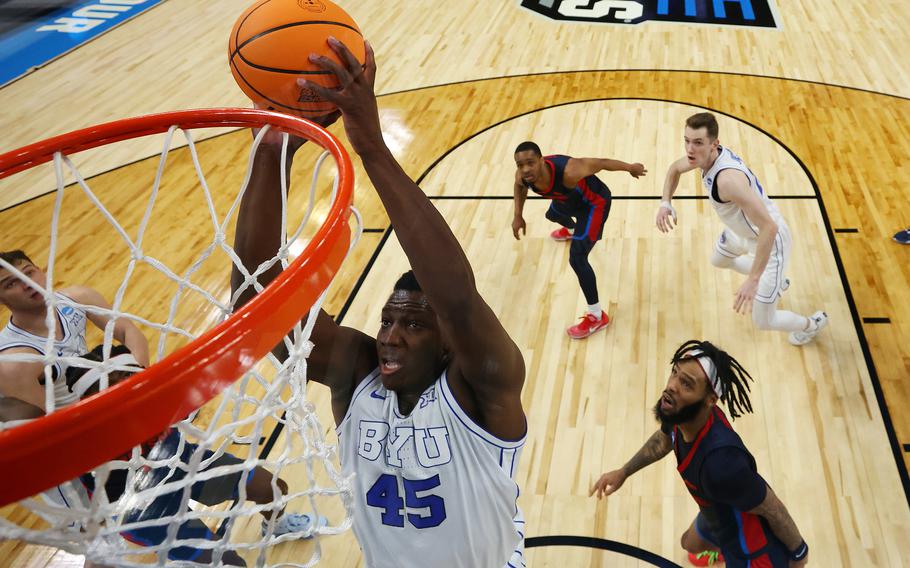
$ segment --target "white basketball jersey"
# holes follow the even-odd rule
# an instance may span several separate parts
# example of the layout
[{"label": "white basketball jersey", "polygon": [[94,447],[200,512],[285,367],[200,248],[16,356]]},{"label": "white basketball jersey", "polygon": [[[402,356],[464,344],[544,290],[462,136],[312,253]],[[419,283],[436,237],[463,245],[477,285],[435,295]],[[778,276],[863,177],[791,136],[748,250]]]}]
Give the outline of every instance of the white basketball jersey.
[{"label": "white basketball jersey", "polygon": [[722,170],[733,169],[742,172],[748,178],[750,186],[761,198],[771,217],[779,226],[786,227],[786,223],[775,204],[770,200],[752,171],[743,163],[742,159],[725,147],[720,146],[718,156],[711,168],[702,174],[702,180],[709,200],[723,223],[738,236],[749,241],[756,241],[758,236],[758,228],[745,214],[739,206],[732,202],[721,202],[715,186],[717,176]]},{"label": "white basketball jersey", "polygon": [[342,468],[347,475],[354,473],[354,514],[353,529],[363,551],[366,566],[370,568],[501,568],[509,564],[519,568],[523,566],[524,519],[516,504],[519,490],[514,478],[524,440],[503,441],[486,432],[469,418],[458,405],[447,383],[445,373],[421,395],[419,402],[408,417],[399,415],[396,394],[384,388],[377,369],[357,387],[346,415],[337,428],[340,442]]},{"label": "white basketball jersey", "polygon": [[[53,347],[58,357],[70,357],[83,355],[88,352],[85,339],[86,323],[86,314],[84,309],[68,305],[57,305],[56,314],[61,327],[63,335],[62,339],[53,341]],[[46,337],[35,335],[20,328],[10,321],[7,326],[0,331],[0,352],[8,349],[24,347],[32,349],[43,355],[46,353],[47,341]],[[62,407],[78,401],[78,395],[70,392],[66,385],[65,374],[69,365],[61,361],[53,362],[55,376],[54,385],[56,407]],[[73,302],[71,299],[59,293],[55,293],[59,301]]]}]

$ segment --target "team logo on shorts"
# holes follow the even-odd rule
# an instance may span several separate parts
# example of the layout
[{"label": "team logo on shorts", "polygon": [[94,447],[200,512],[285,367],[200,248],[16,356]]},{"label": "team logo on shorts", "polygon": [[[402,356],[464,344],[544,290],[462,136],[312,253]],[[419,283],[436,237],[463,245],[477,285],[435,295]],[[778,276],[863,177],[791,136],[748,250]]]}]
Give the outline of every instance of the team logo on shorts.
[{"label": "team logo on shorts", "polygon": [[624,24],[637,24],[649,21],[663,21],[718,25],[730,25],[769,28],[777,28],[773,0],[522,0],[521,6],[555,20]]},{"label": "team logo on shorts", "polygon": [[63,315],[68,315],[74,312],[74,308],[70,306],[63,306],[60,310]]}]

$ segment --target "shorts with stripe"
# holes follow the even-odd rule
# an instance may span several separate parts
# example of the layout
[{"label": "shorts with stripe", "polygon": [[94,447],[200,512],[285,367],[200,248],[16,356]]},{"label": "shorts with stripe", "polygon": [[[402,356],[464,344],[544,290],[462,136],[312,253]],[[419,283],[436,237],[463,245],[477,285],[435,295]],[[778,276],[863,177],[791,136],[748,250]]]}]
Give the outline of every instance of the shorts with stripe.
[{"label": "shorts with stripe", "polygon": [[[721,550],[724,557],[726,568],[789,568],[789,554],[781,541],[774,534],[769,534],[767,540],[761,535],[765,545],[754,553],[749,555],[744,555],[741,549],[723,547],[718,544],[718,540],[712,533],[701,513],[696,516],[695,527],[697,533],[701,539],[710,543]],[[745,540],[746,536],[741,536],[741,540]]]},{"label": "shorts with stripe", "polygon": [[[184,490],[180,489],[156,498],[143,509],[131,511],[125,515],[124,522],[160,521],[145,527],[133,529],[120,533],[126,540],[142,546],[156,546],[166,541],[171,518],[180,511]],[[235,499],[238,495],[242,472],[235,472],[192,483],[189,498],[199,503],[211,506]],[[185,478],[186,473],[180,465],[188,464],[199,447],[194,444],[185,443],[180,458],[181,464],[174,468],[162,467],[144,472],[149,486],[164,482],[173,483]],[[180,524],[176,532],[176,541],[185,541],[194,539],[211,540],[215,537],[209,527],[198,519],[190,519]],[[177,546],[168,550],[168,559],[173,560],[193,561],[203,552],[199,548],[188,546]],[[243,463],[243,460],[231,454],[223,453],[199,472],[219,467],[227,467]],[[161,443],[177,450],[172,444],[180,438],[172,436]],[[213,458],[213,451],[203,450],[203,462]],[[252,471],[246,479],[247,484],[252,478]]]},{"label": "shorts with stripe", "polygon": [[[780,224],[766,267],[760,279],[755,301],[768,304],[773,304],[780,298],[785,280],[785,273],[789,260],[792,243],[790,232],[786,225]],[[725,228],[715,243],[715,252],[730,259],[745,255],[754,255],[756,242],[741,237],[732,232],[729,228]]]},{"label": "shorts with stripe", "polygon": [[570,201],[553,201],[546,217],[559,223],[558,217],[573,219],[575,227],[573,233],[573,240],[580,240],[585,239],[593,243],[601,239],[604,226],[609,215],[611,204],[611,194],[609,188],[597,178],[589,176],[578,183],[575,189],[577,193],[576,198]]}]

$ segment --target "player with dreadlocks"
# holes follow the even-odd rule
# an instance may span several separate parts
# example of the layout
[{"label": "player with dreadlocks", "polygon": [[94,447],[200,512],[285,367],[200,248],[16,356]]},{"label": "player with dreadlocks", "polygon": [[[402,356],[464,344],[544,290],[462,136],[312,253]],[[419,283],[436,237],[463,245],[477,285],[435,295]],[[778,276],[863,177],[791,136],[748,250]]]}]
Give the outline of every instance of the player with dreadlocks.
[{"label": "player with dreadlocks", "polygon": [[698,567],[725,560],[728,568],[805,566],[809,550],[787,509],[757,471],[755,460],[731,426],[717,402],[725,403],[732,419],[753,411],[748,395],[751,376],[733,357],[709,342],[691,340],[684,343],[675,353],[671,361],[671,371],[666,387],[654,408],[654,413],[661,426],[629,462],[619,469],[603,474],[590,490],[590,495],[607,496],[618,490],[630,475],[674,452],[681,477],[701,510],[682,537],[681,545],[689,554],[690,561]]}]

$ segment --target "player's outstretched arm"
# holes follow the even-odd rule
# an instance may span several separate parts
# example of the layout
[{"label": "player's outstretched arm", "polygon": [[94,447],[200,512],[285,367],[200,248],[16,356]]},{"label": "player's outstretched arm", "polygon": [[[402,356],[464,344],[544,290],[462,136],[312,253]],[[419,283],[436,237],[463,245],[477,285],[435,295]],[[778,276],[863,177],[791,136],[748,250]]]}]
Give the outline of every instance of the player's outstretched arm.
[{"label": "player's outstretched arm", "polygon": [[567,163],[564,175],[564,184],[568,187],[573,187],[583,178],[594,174],[600,171],[624,171],[636,178],[644,176],[647,172],[644,165],[640,163],[629,163],[619,160],[603,158],[571,158]]},{"label": "player's outstretched arm", "polygon": [[424,293],[439,319],[447,345],[455,356],[448,372],[449,382],[460,403],[474,402],[478,411],[475,415],[494,436],[515,439],[525,434],[525,422],[520,401],[520,393],[524,378],[524,363],[521,353],[477,290],[472,269],[463,250],[443,217],[423,192],[403,170],[383,141],[374,89],[376,69],[372,48],[367,44],[365,65],[361,65],[342,43],[329,39],[329,45],[344,63],[343,67],[322,56],[310,55],[311,61],[336,75],[342,88],[330,90],[302,80],[301,85],[314,90],[321,96],[337,105],[341,111],[349,141],[357,153],[389,216],[398,238]]},{"label": "player's outstretched arm", "polygon": [[[282,208],[281,197],[281,155],[282,135],[269,132],[261,143],[254,159],[249,185],[242,199],[238,215],[234,249],[247,271],[253,273],[260,265],[273,257],[279,249],[282,240],[281,229]],[[336,416],[343,416],[357,380],[364,377],[376,366],[374,339],[355,329],[339,326],[324,310],[320,310],[311,335],[314,348],[307,360],[308,378],[331,387],[333,395],[333,410]],[[283,269],[277,263],[258,277],[260,285],[267,286]],[[287,170],[289,170],[294,154],[305,141],[296,137],[289,137]],[[256,295],[255,287],[249,285],[238,297],[234,307],[240,307]],[[243,276],[236,266],[232,268],[231,280],[232,294],[243,286]],[[283,342],[272,352],[281,359],[287,356]],[[334,117],[322,122],[327,125]]]},{"label": "player's outstretched arm", "polygon": [[778,232],[778,228],[761,199],[750,187],[748,179],[745,174],[737,170],[729,169],[718,175],[716,181],[719,197],[724,201],[731,201],[740,207],[748,220],[757,227],[759,232],[755,252],[755,256],[750,273],[738,291],[734,303],[734,310],[741,313],[746,313],[751,310],[753,300],[757,291],[760,279],[767,265]]},{"label": "player's outstretched arm", "polygon": [[656,226],[662,232],[666,233],[673,229],[677,221],[677,216],[675,210],[671,204],[672,198],[678,186],[679,181],[682,174],[695,169],[694,165],[689,164],[687,157],[683,157],[671,164],[666,175],[663,189],[662,198],[656,218]]},{"label": "player's outstretched arm", "polygon": [[514,216],[512,224],[513,235],[516,240],[520,240],[519,232],[522,231],[526,236],[526,223],[523,217],[523,209],[528,193],[528,188],[522,182],[520,176],[520,172],[516,171],[515,177],[515,181],[513,189],[514,205]]},{"label": "player's outstretched arm", "polygon": [[643,446],[622,468],[602,474],[589,491],[589,496],[597,495],[598,499],[610,495],[620,488],[628,477],[643,468],[661,459],[669,453],[672,449],[670,437],[659,429],[646,442]]},{"label": "player's outstretched arm", "polygon": [[[116,320],[113,330],[113,338],[127,347],[140,365],[144,367],[149,367],[149,348],[147,339],[141,331],[128,319],[121,317]],[[73,286],[61,291],[81,304],[108,309],[112,307],[102,294],[91,288],[83,286]],[[110,320],[107,315],[86,311],[87,318],[100,329],[104,330]]]}]

